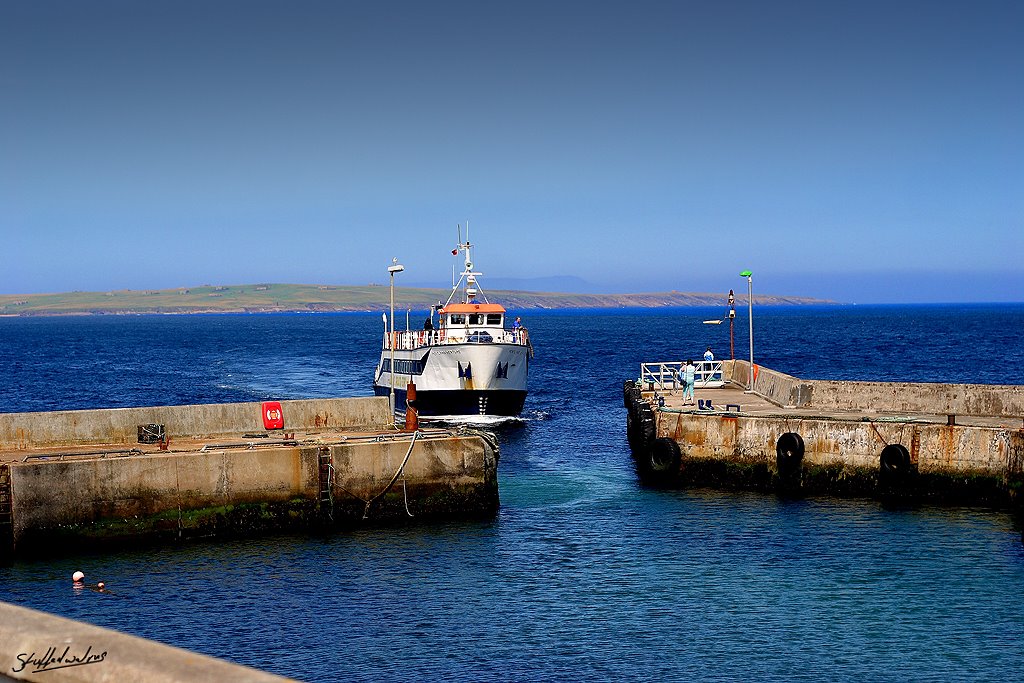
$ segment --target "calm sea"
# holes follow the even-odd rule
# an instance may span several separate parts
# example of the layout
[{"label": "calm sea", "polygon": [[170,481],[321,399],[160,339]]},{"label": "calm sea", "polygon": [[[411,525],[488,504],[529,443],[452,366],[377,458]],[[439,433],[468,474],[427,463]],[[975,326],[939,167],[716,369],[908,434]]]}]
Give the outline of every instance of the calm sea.
[{"label": "calm sea", "polygon": [[[729,325],[700,324],[723,311],[693,308],[656,311],[525,313],[536,351],[524,421],[499,428],[501,510],[494,522],[355,531],[322,538],[294,536],[225,543],[215,542],[15,564],[0,569],[0,599],[113,628],[309,681],[509,680],[1007,681],[1024,679],[1024,549],[1019,523],[1006,514],[966,508],[885,510],[873,501],[821,499],[791,501],[769,496],[708,491],[654,491],[639,486],[625,440],[622,380],[637,376],[639,362],[698,358],[709,344],[720,358],[729,356]],[[382,329],[379,315],[289,315],[0,319],[0,412],[367,395]],[[755,308],[755,362],[801,377],[1015,384],[1024,365],[1024,305]],[[117,594],[74,593],[69,577],[77,569]],[[745,310],[736,321],[735,353],[748,357]]]}]

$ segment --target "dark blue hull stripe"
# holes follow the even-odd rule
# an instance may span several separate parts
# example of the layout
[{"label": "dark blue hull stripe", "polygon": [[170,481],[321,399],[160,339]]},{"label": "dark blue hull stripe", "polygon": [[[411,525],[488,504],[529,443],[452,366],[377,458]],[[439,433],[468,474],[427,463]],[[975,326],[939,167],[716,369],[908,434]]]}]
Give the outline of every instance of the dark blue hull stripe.
[{"label": "dark blue hull stripe", "polygon": [[[522,411],[527,392],[512,390],[443,390],[439,391],[417,391],[416,407],[422,417],[450,415],[473,415],[518,416]],[[406,390],[395,388],[395,411],[403,414],[406,404]],[[375,394],[379,396],[389,396],[390,387],[374,386]]]}]

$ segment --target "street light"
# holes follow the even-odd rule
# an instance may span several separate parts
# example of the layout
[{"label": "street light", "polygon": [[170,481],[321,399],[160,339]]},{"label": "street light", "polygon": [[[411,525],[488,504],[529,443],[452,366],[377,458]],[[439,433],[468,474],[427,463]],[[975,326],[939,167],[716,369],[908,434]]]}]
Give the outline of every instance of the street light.
[{"label": "street light", "polygon": [[404,270],[404,266],[398,263],[396,256],[388,268],[390,279],[390,336],[389,341],[390,351],[390,387],[389,402],[391,411],[392,419],[394,419],[395,407],[395,399],[394,395],[395,383],[394,358],[395,335],[394,330],[394,278],[395,274]]},{"label": "street light", "polygon": [[734,323],[736,315],[735,308],[735,298],[734,291],[730,288],[727,301],[729,308],[728,317],[729,315],[730,329],[730,360],[735,360],[734,343]]},{"label": "street light", "polygon": [[746,277],[748,284],[748,309],[749,331],[750,357],[750,364],[748,374],[748,387],[747,392],[752,394],[754,380],[753,375],[754,371],[753,334],[752,311],[752,271],[745,270],[740,273],[740,277]]}]

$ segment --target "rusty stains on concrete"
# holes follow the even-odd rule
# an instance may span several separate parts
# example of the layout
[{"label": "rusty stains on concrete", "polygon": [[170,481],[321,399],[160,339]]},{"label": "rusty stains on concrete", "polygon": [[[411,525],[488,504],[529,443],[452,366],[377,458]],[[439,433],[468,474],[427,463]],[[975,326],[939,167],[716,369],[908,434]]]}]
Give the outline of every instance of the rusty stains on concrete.
[{"label": "rusty stains on concrete", "polygon": [[[356,425],[387,415],[387,399],[355,399],[351,410],[309,411],[306,418],[296,418],[286,437],[256,431],[248,421],[259,420],[259,414],[229,406],[212,410],[227,417],[237,431],[230,433],[225,425],[204,424],[221,432],[218,437],[176,438],[171,449],[148,443],[129,442],[116,442],[112,437],[127,431],[117,423],[125,417],[108,414],[71,416],[41,444],[30,444],[28,449],[0,451],[11,491],[10,539],[0,547],[0,555],[46,549],[55,538],[61,540],[52,547],[72,549],[99,539],[110,542],[250,534],[321,527],[325,513],[336,525],[436,519],[441,517],[490,518],[498,510],[497,442],[483,434],[429,428],[413,433],[352,428],[324,429],[324,422],[346,414]],[[101,443],[54,444],[53,435],[62,443],[72,423],[112,424],[112,434],[96,437]],[[399,472],[405,485],[386,493],[368,521],[362,517],[367,501],[380,494]],[[328,476],[321,478],[321,453],[329,454]],[[45,414],[33,414],[32,424],[43,421]],[[368,418],[367,408],[379,411],[377,418]],[[285,405],[285,421],[300,411],[290,413]],[[0,433],[7,417],[0,414]],[[309,425],[305,432],[297,424]]]},{"label": "rusty stains on concrete", "polygon": [[[697,389],[698,406],[683,405],[678,390],[644,391],[626,382],[624,395],[627,412],[653,405],[658,435],[675,441],[683,455],[678,482],[771,489],[781,485],[776,471],[776,445],[783,433],[798,433],[804,446],[800,476],[785,482],[785,488],[804,493],[823,492],[841,495],[910,495],[932,500],[1002,505],[1019,498],[1024,481],[1024,386],[933,385],[873,382],[807,382],[761,367],[752,392],[745,391],[746,366],[737,360],[722,364],[726,387]],[[888,471],[881,455],[887,447],[890,458]]]}]

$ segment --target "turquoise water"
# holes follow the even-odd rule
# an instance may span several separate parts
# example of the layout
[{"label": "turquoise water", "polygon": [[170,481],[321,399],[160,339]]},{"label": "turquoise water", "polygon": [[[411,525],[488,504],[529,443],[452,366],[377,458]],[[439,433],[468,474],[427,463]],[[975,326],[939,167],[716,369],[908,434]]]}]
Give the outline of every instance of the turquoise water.
[{"label": "turquoise water", "polygon": [[[727,355],[729,330],[700,325],[708,310],[686,310],[596,315],[550,314],[527,316],[537,351],[524,421],[499,429],[501,509],[494,522],[361,530],[322,537],[289,536],[20,562],[0,570],[0,596],[9,601],[119,629],[305,680],[742,680],[1018,680],[1024,677],[1023,546],[1020,525],[1008,514],[966,508],[885,509],[874,501],[825,499],[789,501],[770,496],[704,491],[655,491],[639,486],[625,440],[621,381],[636,374],[640,361],[697,356],[708,343]],[[11,369],[0,378],[6,410],[367,394],[377,351],[379,316],[317,316],[239,316],[0,321],[0,363]],[[899,307],[767,310],[754,322],[759,363],[800,376],[1013,383],[1024,349],[1024,307],[1000,307],[1003,325],[993,329],[989,307]],[[78,568],[116,594],[75,593],[69,576]]]}]

